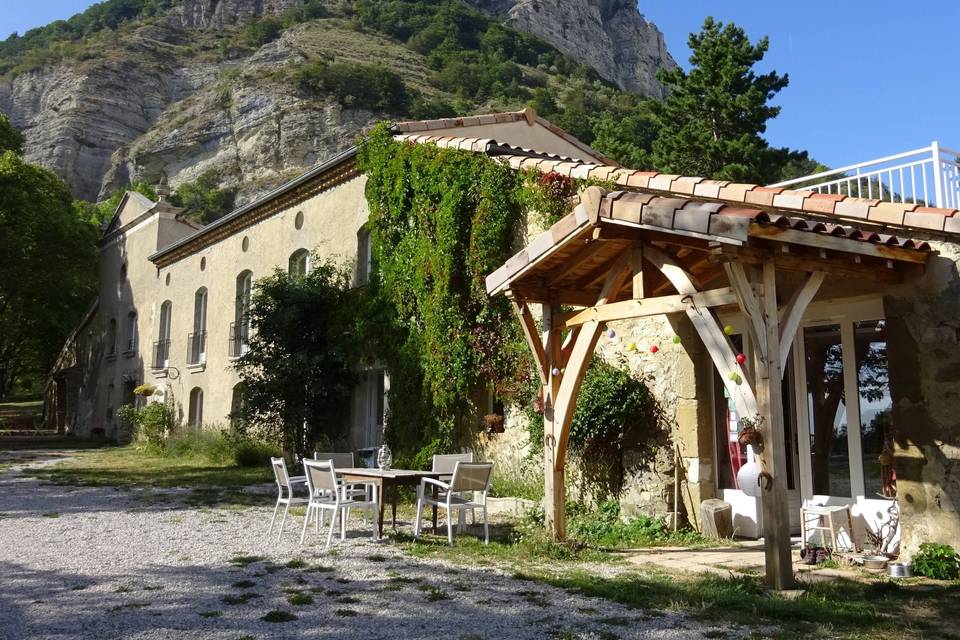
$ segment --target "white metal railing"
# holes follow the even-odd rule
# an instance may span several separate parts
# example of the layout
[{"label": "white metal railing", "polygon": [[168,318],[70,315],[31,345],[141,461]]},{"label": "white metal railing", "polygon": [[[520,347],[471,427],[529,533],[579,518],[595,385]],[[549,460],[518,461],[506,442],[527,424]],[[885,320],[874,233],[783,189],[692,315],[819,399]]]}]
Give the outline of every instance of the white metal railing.
[{"label": "white metal railing", "polygon": [[930,146],[778,183],[770,186],[777,187],[803,188],[821,193],[836,194],[898,202],[950,208],[960,208],[960,152],[944,148],[935,140]]}]

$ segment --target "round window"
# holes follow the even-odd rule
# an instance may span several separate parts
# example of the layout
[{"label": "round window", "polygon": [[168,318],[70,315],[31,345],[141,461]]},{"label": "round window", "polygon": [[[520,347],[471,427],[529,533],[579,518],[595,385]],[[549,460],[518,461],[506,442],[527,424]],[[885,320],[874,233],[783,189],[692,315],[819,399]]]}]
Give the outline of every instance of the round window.
[{"label": "round window", "polygon": [[169,273],[167,273],[165,277],[165,285],[168,286],[170,285],[171,279],[171,274]]},{"label": "round window", "polygon": [[242,251],[245,252],[249,249],[249,237],[245,236],[242,240]]},{"label": "round window", "polygon": [[206,267],[206,258],[202,256],[200,263],[200,271],[204,271]]},{"label": "round window", "polygon": [[304,215],[302,211],[298,211],[295,217],[295,228],[298,230],[302,228],[304,221]]}]

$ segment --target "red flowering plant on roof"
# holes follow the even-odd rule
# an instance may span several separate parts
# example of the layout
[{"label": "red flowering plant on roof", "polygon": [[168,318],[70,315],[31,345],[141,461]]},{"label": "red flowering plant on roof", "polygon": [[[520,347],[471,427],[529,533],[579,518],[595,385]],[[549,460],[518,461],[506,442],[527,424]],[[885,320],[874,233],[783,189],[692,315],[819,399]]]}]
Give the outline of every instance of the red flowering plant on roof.
[{"label": "red flowering plant on roof", "polygon": [[546,227],[551,225],[569,212],[574,205],[573,197],[577,194],[579,185],[577,180],[554,171],[542,174],[536,171],[532,171],[525,174],[524,185],[524,201],[528,209],[539,216],[539,222]]}]

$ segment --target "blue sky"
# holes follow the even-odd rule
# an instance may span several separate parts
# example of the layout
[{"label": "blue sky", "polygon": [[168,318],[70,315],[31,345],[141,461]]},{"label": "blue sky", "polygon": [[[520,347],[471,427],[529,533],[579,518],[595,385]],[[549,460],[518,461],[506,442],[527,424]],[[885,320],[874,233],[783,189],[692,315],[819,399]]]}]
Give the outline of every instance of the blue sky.
[{"label": "blue sky", "polygon": [[[960,24],[960,3],[954,0],[918,1],[907,4],[890,0],[808,0],[788,2],[777,0],[640,0],[640,10],[664,32],[668,48],[681,65],[688,64],[687,34],[698,30],[707,15],[742,25],[753,40],[767,34],[772,43],[763,67],[790,74],[791,83],[776,100],[784,109],[768,128],[767,136],[773,145],[808,149],[815,158],[831,166],[839,166],[924,146],[936,138],[947,147],[960,148],[960,119],[956,114],[960,99],[957,35]],[[93,3],[89,0],[0,0],[0,37],[69,16]]]}]

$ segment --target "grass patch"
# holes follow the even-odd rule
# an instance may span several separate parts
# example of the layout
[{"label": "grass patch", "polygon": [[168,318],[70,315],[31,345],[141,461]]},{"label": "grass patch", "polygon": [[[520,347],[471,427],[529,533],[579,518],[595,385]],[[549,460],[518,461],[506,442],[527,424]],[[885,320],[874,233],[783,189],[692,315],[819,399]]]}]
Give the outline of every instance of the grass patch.
[{"label": "grass patch", "polygon": [[345,617],[354,617],[359,615],[359,612],[349,609],[338,609],[334,612],[336,616]]},{"label": "grass patch", "polygon": [[287,600],[288,603],[295,606],[303,606],[313,604],[314,600],[313,596],[307,593],[297,592],[288,595]]},{"label": "grass patch", "polygon": [[287,562],[284,566],[291,569],[301,569],[307,567],[307,562],[302,558],[294,558]]},{"label": "grass patch", "polygon": [[222,617],[223,613],[222,611],[215,610],[209,611],[199,612],[198,616],[205,618],[213,618]]},{"label": "grass patch", "polygon": [[334,572],[335,568],[331,566],[327,565],[312,565],[304,569],[305,572],[316,573],[327,573]]},{"label": "grass patch", "polygon": [[231,586],[235,588],[242,589],[252,588],[252,587],[256,586],[256,582],[249,580],[241,580],[234,582]]},{"label": "grass patch", "polygon": [[[842,579],[805,585],[806,596],[790,600],[770,595],[760,577],[685,576],[663,573],[624,573],[609,578],[574,569],[566,571],[534,571],[522,575],[527,579],[575,591],[589,597],[600,597],[651,613],[656,609],[683,611],[697,619],[714,623],[721,621],[742,624],[744,620],[781,626],[777,638],[826,637],[848,639],[874,637],[904,639],[920,637],[959,638],[951,622],[960,593],[960,584],[889,588],[889,581],[864,582]],[[600,620],[608,624],[613,618]]]},{"label": "grass patch", "polygon": [[370,562],[379,563],[385,562],[389,559],[387,557],[381,554],[373,554],[365,557],[366,560]]},{"label": "grass patch", "polygon": [[248,467],[235,465],[232,461],[215,463],[203,458],[194,457],[178,458],[139,450],[131,446],[106,448],[77,452],[73,458],[52,466],[25,470],[26,474],[58,485],[77,486],[142,487],[194,487],[200,489],[197,499],[208,500],[211,487],[238,487],[267,482],[273,477],[269,466]]},{"label": "grass patch", "polygon": [[425,593],[427,601],[432,602],[440,601],[450,599],[450,595],[438,587],[424,583],[417,585],[417,588]]},{"label": "grass patch", "polygon": [[232,557],[228,562],[232,565],[239,567],[246,567],[252,564],[267,560],[266,556],[252,555],[247,555],[239,554]]},{"label": "grass patch", "polygon": [[41,513],[42,517],[49,518],[59,518],[60,516],[59,512],[53,511],[54,512],[49,512]]},{"label": "grass patch", "polygon": [[279,610],[273,610],[261,617],[261,620],[270,623],[280,623],[293,621],[298,619],[297,616],[290,612]]},{"label": "grass patch", "polygon": [[222,602],[228,605],[240,605],[245,604],[253,599],[260,598],[260,594],[252,592],[245,592],[238,594],[230,594],[223,597]]}]

